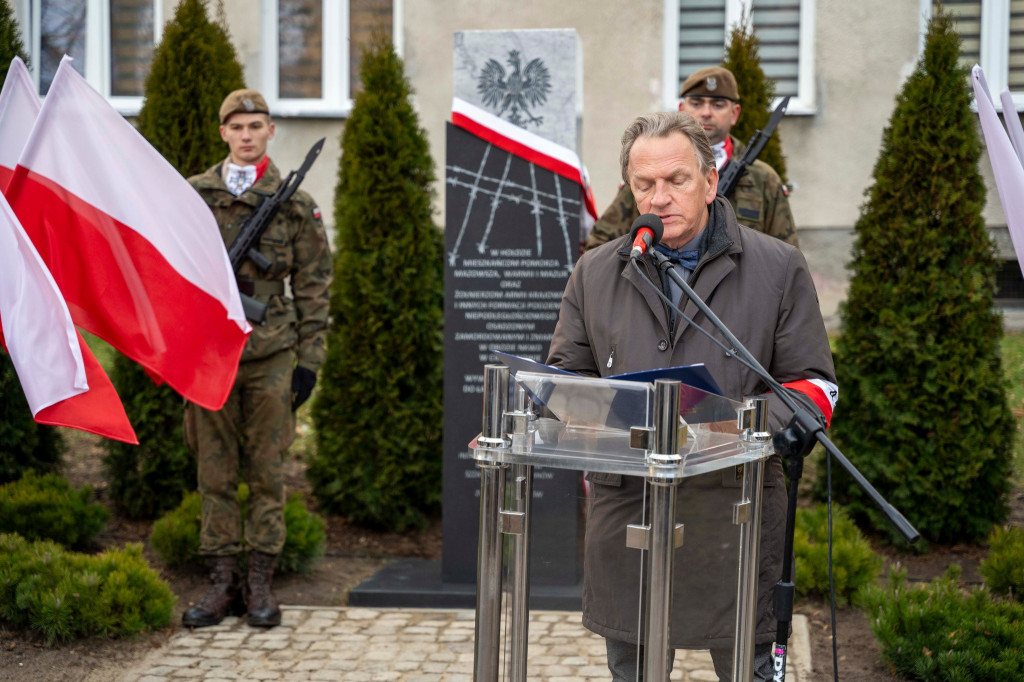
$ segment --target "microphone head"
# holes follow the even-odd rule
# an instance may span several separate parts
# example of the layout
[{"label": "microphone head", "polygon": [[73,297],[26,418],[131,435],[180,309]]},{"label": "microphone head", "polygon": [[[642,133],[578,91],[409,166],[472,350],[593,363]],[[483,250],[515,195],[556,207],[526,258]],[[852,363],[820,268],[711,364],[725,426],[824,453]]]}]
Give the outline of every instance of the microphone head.
[{"label": "microphone head", "polygon": [[659,243],[662,239],[664,231],[663,221],[655,214],[649,213],[640,216],[633,222],[630,232],[630,242],[635,241],[638,231],[642,228],[647,228],[653,231],[654,236],[651,245]]}]

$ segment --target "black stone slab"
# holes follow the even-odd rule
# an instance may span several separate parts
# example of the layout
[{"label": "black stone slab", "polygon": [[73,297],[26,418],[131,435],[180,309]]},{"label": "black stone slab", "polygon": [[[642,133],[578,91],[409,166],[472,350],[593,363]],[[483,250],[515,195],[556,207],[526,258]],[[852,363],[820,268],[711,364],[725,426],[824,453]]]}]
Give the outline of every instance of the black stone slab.
[{"label": "black stone slab", "polygon": [[[475,584],[446,582],[442,580],[441,562],[410,558],[393,560],[374,575],[349,592],[349,605],[360,607],[395,608],[428,608],[475,609]],[[531,586],[530,609],[535,610],[581,611],[581,584],[565,586]]]},{"label": "black stone slab", "polygon": [[[582,193],[579,185],[449,124],[447,128],[445,256],[445,329],[443,529],[442,579],[446,582],[474,584],[478,541],[479,474],[468,445],[481,429],[483,366],[495,360],[490,351],[500,350],[543,362],[546,358],[564,287],[577,256]],[[582,576],[582,474],[576,471],[537,468],[535,474],[530,582],[534,588],[576,585]]]}]

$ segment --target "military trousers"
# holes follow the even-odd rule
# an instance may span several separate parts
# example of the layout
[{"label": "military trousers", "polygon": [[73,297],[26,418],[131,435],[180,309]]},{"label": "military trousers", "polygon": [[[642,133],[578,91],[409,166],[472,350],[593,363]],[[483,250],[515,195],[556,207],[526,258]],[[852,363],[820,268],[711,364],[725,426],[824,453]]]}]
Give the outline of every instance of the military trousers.
[{"label": "military trousers", "polygon": [[243,547],[240,505],[237,499],[237,490],[240,480],[240,466],[249,489],[244,534],[246,548],[272,555],[279,554],[285,542],[284,507],[283,457],[294,438],[295,426],[291,392],[292,375],[296,357],[295,352],[289,349],[266,358],[241,363],[231,392],[221,411],[210,411],[191,403],[186,404],[184,422],[185,440],[196,455],[198,468],[198,488],[201,498],[200,554],[206,556],[226,556],[240,553]]}]

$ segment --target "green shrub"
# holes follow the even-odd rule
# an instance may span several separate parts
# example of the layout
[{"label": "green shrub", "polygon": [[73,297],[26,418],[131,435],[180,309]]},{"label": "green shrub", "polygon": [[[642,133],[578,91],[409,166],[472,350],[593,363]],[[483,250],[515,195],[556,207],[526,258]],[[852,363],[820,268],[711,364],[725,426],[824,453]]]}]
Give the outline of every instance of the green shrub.
[{"label": "green shrub", "polygon": [[[993,308],[996,266],[993,247],[982,217],[985,187],[978,168],[981,147],[965,69],[959,65],[960,41],[947,14],[937,10],[930,23],[922,57],[897,98],[863,209],[857,222],[848,298],[841,308],[843,331],[837,341],[836,366],[841,402],[831,429],[834,440],[869,482],[929,540],[942,543],[981,540],[1007,516],[1015,425],[1008,406],[1000,353],[1002,318]],[[834,475],[835,494],[856,519],[868,518],[882,532],[893,533],[877,508],[843,470]]]},{"label": "green shrub", "polygon": [[[775,81],[766,77],[762,68],[759,54],[760,42],[746,15],[743,21],[735,25],[730,34],[722,65],[733,73],[736,79],[742,110],[738,121],[731,131],[731,135],[745,146],[757,130],[761,130],[767,125],[775,92]],[[786,162],[782,153],[780,131],[777,127],[757,159],[769,164],[778,174],[786,183]]]},{"label": "green shrub", "polygon": [[14,367],[9,355],[0,350],[0,438],[0,484],[17,480],[27,471],[54,472],[60,471],[65,444],[60,434],[54,427],[40,425],[35,422]]},{"label": "green shrub", "polygon": [[946,575],[925,586],[907,586],[905,570],[897,568],[891,571],[887,588],[876,586],[864,590],[864,602],[874,635],[882,645],[882,655],[902,678],[930,682],[1003,682],[1024,678],[1024,605],[1011,601],[994,599],[986,588],[963,593],[958,586],[960,567],[954,564],[947,571]]},{"label": "green shrub", "polygon": [[29,541],[50,540],[68,547],[85,545],[93,540],[104,528],[109,518],[109,513],[102,505],[90,502],[93,490],[89,485],[75,491],[66,479],[55,474],[36,475],[34,471],[28,471],[20,480],[0,486],[0,533],[17,533]]},{"label": "green shrub", "polygon": [[[842,604],[855,601],[855,596],[866,586],[874,583],[883,560],[872,549],[859,530],[843,509],[833,505],[833,576],[837,603]],[[826,505],[819,505],[811,509],[797,509],[794,543],[796,578],[796,587],[799,597],[812,595],[829,598],[828,568],[828,514]]]},{"label": "green shrub", "polygon": [[185,496],[179,506],[154,522],[150,537],[150,543],[166,566],[173,567],[191,563],[203,563],[198,554],[200,543],[201,513],[201,498],[197,491]]},{"label": "green shrub", "polygon": [[[426,523],[427,513],[439,507],[441,496],[442,447],[443,237],[431,216],[433,165],[426,138],[410,99],[411,89],[392,45],[378,41],[363,57],[360,76],[366,88],[358,95],[344,130],[336,198],[335,278],[331,292],[331,324],[328,331],[327,356],[313,410],[318,441],[306,474],[322,509],[353,521],[400,531]],[[388,239],[367,239],[367,224]]]},{"label": "green shrub", "polygon": [[[199,555],[200,535],[201,501],[198,493],[190,493],[182,502],[180,506],[157,521],[154,525],[149,542],[167,566],[178,566],[188,564],[202,565],[203,558]],[[322,518],[309,512],[298,493],[293,493],[283,509],[286,529],[286,540],[276,566],[279,571],[306,574],[311,573],[314,565],[323,555],[326,543],[325,525]],[[241,511],[244,525],[248,487],[243,483],[239,488],[238,498],[242,506]]]},{"label": "green shrub", "polygon": [[1020,601],[1024,601],[1024,528],[1016,527],[996,527],[988,538],[990,549],[987,557],[980,564],[979,569],[985,584],[993,593],[1000,595],[1008,595]]},{"label": "green shrub", "polygon": [[20,56],[28,65],[28,56],[21,38],[21,32],[16,20],[11,3],[5,2],[0,2],[0,83],[3,83],[6,78],[9,66],[15,56]]},{"label": "green shrub", "polygon": [[140,544],[132,544],[94,556],[68,552],[55,543],[47,541],[30,542],[16,534],[0,534],[0,618],[14,625],[26,626],[41,633],[48,643],[65,642],[75,638],[92,636],[119,637],[165,626],[170,623],[176,598],[169,588],[145,562]]},{"label": "green shrub", "polygon": [[115,359],[111,378],[120,396],[139,441],[139,446],[112,440],[105,440],[106,453],[103,458],[104,473],[110,497],[120,513],[129,519],[150,519],[176,506],[186,494],[196,488],[197,470],[194,456],[185,444],[183,437],[183,398],[167,385],[157,386],[141,366],[119,353]]}]

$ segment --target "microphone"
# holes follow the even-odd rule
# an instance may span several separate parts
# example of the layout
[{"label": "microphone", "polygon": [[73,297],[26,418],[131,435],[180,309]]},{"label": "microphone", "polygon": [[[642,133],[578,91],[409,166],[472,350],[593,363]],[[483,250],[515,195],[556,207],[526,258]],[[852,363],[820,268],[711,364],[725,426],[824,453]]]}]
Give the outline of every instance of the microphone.
[{"label": "microphone", "polygon": [[648,251],[653,245],[661,241],[664,231],[663,221],[657,215],[650,213],[640,216],[633,222],[630,232],[630,238],[632,242],[631,259],[638,258]]}]

